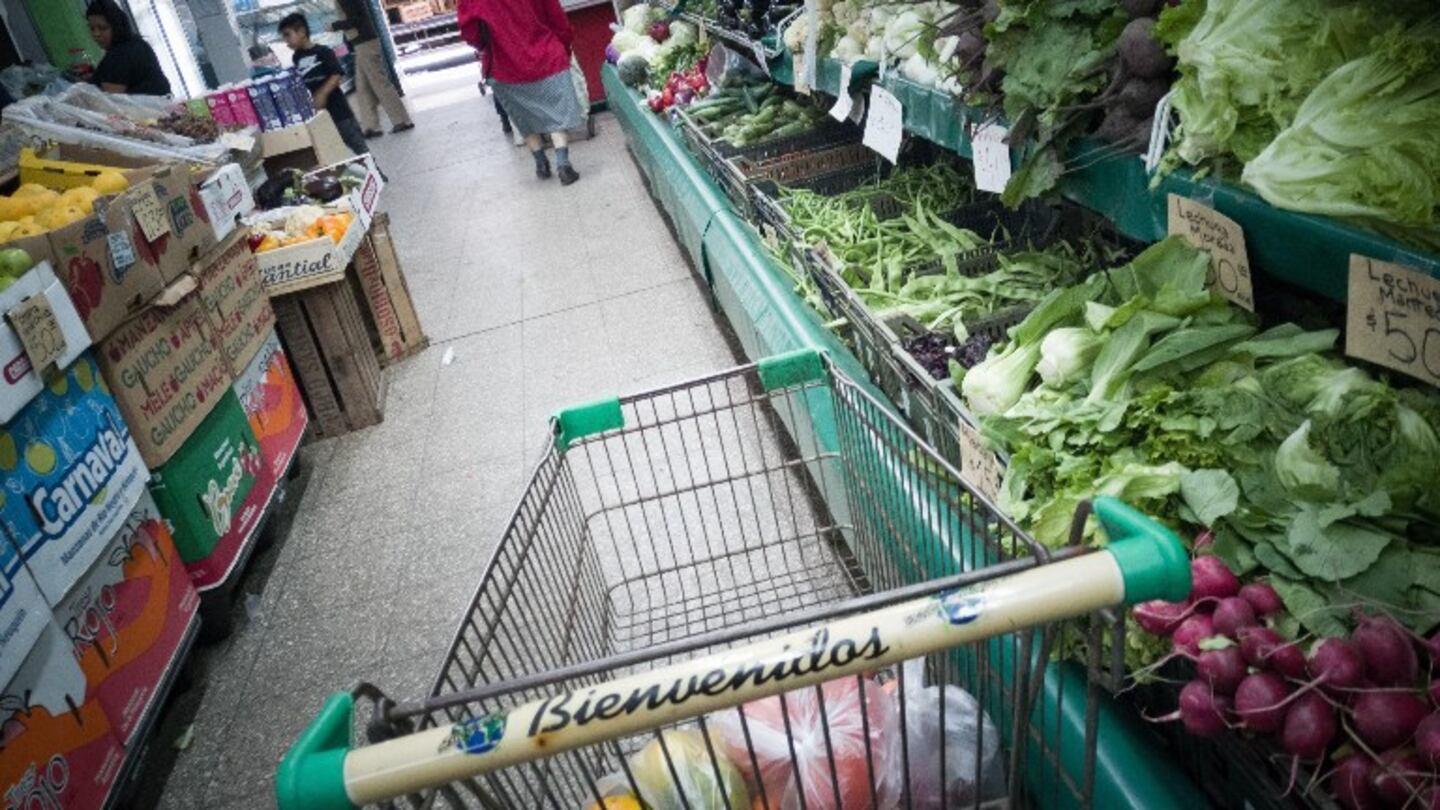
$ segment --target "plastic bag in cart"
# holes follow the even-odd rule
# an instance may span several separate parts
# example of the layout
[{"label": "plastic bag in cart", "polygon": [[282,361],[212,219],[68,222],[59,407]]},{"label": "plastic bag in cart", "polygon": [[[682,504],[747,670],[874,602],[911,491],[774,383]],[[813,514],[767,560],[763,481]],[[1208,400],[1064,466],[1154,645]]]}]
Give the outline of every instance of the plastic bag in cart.
[{"label": "plastic bag in cart", "polygon": [[[744,704],[744,728],[737,709],[720,712],[710,718],[710,724],[732,762],[763,786],[768,810],[800,810],[802,792],[805,810],[870,810],[894,807],[900,793],[900,735],[899,712],[894,699],[868,678],[846,677],[822,685],[824,708],[813,686],[784,694],[784,704],[775,696]],[[789,735],[793,737],[794,762],[786,724],[787,714]],[[867,763],[867,725],[870,758]],[[876,784],[872,795],[871,774]],[[748,727],[750,746],[745,742]]]},{"label": "plastic bag in cart", "polygon": [[941,784],[941,713],[942,687],[925,685],[924,659],[913,659],[903,664],[905,717],[908,740],[908,769],[911,806],[916,810],[971,805],[976,799],[977,745],[983,745],[979,762],[980,800],[985,801],[1002,797],[1006,789],[999,749],[998,731],[972,695],[957,686],[944,686],[944,785]]},{"label": "plastic bag in cart", "polygon": [[[694,730],[663,731],[664,748],[657,738],[629,759],[629,768],[645,806],[653,810],[729,810],[733,808],[748,808],[750,804],[749,794],[741,774],[717,746],[713,760],[702,733]],[[676,789],[685,791],[683,800]]]}]

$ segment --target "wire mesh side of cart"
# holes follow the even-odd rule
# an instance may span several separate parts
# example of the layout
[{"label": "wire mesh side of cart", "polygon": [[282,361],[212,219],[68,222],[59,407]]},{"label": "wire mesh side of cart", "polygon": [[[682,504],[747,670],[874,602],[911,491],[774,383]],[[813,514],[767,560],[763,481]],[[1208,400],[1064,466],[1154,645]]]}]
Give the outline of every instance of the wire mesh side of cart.
[{"label": "wire mesh side of cart", "polygon": [[[437,698],[489,687],[489,697],[436,710],[423,724],[468,721],[525,701],[559,693],[578,694],[600,682],[794,629],[837,601],[966,571],[981,581],[1019,557],[1041,562],[1048,554],[958,481],[958,473],[868,394],[838,373],[784,388],[768,387],[761,367],[752,366],[620,401],[624,427],[581,439],[543,456],[460,626],[432,692]],[[1063,773],[1041,787],[1084,805],[1091,780],[1059,766],[1062,753],[1094,742],[1067,736],[1031,710],[1049,653],[1077,630],[1065,625],[1018,633],[928,657],[928,681],[967,689],[992,720],[993,765],[976,760],[969,785],[994,784],[980,769],[997,768],[1016,805],[1044,801],[1025,780],[1039,761]],[[714,734],[716,715],[685,726],[685,741],[661,729],[452,785],[437,796],[446,806],[585,808],[617,786],[634,793],[655,789],[637,772],[637,756],[663,759],[659,772],[682,784],[679,745],[704,754],[698,770],[713,772],[720,783],[727,767],[754,774],[752,730],[728,738],[729,766]],[[893,778],[911,787],[929,751],[901,752],[898,767],[878,771],[868,732],[862,769],[828,748],[823,781],[837,796],[853,790],[885,791]],[[904,686],[880,687],[894,672],[781,699],[793,763],[796,738],[784,700],[826,702],[846,690],[872,702],[895,691],[900,718],[908,715]],[[689,796],[653,808],[741,807],[730,798],[716,805]],[[976,806],[994,793],[973,790],[944,806]],[[729,726],[744,730],[758,708],[748,703]],[[781,796],[767,796],[768,807],[781,806]]]}]

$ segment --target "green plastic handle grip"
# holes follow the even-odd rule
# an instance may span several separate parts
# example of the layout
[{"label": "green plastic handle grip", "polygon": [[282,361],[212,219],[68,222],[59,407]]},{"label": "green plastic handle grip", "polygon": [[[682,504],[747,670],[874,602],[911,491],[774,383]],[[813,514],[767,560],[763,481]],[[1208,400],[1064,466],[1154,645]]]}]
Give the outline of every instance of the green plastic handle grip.
[{"label": "green plastic handle grip", "polygon": [[316,717],[302,733],[283,758],[277,773],[276,789],[278,810],[351,810],[356,807],[350,800],[345,788],[344,775],[344,760],[350,749],[354,714],[354,697],[347,692],[336,692],[328,698]]},{"label": "green plastic handle grip", "polygon": [[1092,503],[1094,513],[1109,539],[1106,550],[1114,556],[1123,574],[1125,586],[1124,602],[1131,604],[1157,599],[1174,602],[1188,598],[1192,587],[1189,557],[1177,534],[1155,520],[1113,497],[1099,495]]}]

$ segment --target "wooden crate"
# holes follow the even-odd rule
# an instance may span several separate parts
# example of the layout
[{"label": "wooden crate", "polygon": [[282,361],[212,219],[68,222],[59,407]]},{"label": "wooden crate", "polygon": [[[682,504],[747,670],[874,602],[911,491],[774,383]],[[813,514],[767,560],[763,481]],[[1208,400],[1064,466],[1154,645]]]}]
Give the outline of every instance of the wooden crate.
[{"label": "wooden crate", "polygon": [[380,212],[374,218],[370,232],[356,252],[352,263],[354,281],[369,315],[368,322],[380,365],[384,367],[425,349],[429,342],[423,331],[401,267],[397,251],[390,233],[388,213]]},{"label": "wooden crate", "polygon": [[428,0],[418,0],[414,2],[408,2],[398,6],[398,13],[401,23],[413,22],[434,16],[434,10]]},{"label": "wooden crate", "polygon": [[312,430],[317,437],[331,437],[379,423],[383,418],[385,381],[370,340],[370,336],[351,284],[342,280],[271,299],[277,321],[277,329],[293,366],[312,419]]}]

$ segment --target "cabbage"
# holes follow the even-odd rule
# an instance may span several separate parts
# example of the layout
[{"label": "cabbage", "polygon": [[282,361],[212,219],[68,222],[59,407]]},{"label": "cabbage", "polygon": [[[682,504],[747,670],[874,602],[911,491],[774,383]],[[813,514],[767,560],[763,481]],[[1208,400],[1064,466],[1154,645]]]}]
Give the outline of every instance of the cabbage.
[{"label": "cabbage", "polygon": [[654,41],[642,33],[638,34],[628,29],[622,29],[614,34],[611,42],[622,56]]},{"label": "cabbage", "polygon": [[1275,473],[1282,486],[1296,497],[1314,501],[1327,501],[1336,498],[1339,493],[1340,470],[1310,446],[1309,438],[1313,423],[1307,420],[1283,441],[1274,456]]},{"label": "cabbage", "polygon": [[1376,50],[1341,67],[1317,85],[1299,108],[1294,121],[1244,168],[1243,180],[1275,207],[1347,219],[1388,230],[1423,245],[1440,245],[1440,26],[1420,30],[1398,31],[1377,40]]},{"label": "cabbage", "polygon": [[677,20],[669,23],[669,37],[666,43],[677,42],[681,45],[692,45],[698,42],[698,30],[693,24]]},{"label": "cabbage", "polygon": [[643,35],[646,31],[650,22],[656,18],[656,14],[664,14],[653,9],[647,4],[642,2],[624,10],[621,15],[623,27],[630,32]]}]

